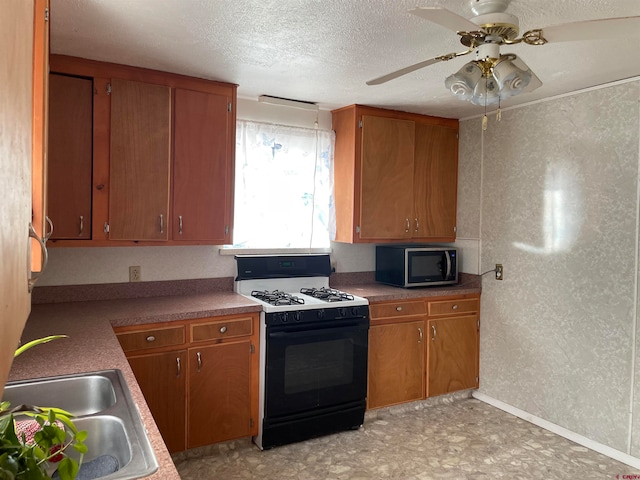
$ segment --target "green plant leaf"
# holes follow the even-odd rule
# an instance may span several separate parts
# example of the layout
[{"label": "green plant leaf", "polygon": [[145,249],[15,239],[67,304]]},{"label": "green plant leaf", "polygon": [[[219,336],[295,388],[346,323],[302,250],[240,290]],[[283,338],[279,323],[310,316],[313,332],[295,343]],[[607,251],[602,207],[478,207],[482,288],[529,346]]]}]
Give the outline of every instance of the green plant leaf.
[{"label": "green plant leaf", "polygon": [[73,448],[80,453],[85,454],[88,452],[88,447],[83,443],[75,443],[74,445],[73,443]]},{"label": "green plant leaf", "polygon": [[83,442],[87,439],[88,435],[88,432],[84,430],[80,431],[78,431],[75,436],[75,440],[78,442]]},{"label": "green plant leaf", "polygon": [[65,457],[59,464],[58,469],[58,474],[61,480],[73,480],[76,476],[79,470],[79,466],[77,462],[69,457]]},{"label": "green plant leaf", "polygon": [[14,358],[18,356],[27,350],[37,345],[47,343],[53,340],[61,338],[68,338],[68,335],[52,335],[31,341],[20,347],[15,351]]}]

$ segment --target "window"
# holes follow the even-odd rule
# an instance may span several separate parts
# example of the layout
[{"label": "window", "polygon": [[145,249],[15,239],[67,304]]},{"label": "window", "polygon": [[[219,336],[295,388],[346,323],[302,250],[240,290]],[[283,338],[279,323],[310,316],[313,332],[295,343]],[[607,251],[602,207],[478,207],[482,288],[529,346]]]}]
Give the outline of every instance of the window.
[{"label": "window", "polygon": [[268,124],[239,120],[237,126],[234,225],[234,248],[329,248],[333,226],[333,158],[335,134],[331,131]]}]

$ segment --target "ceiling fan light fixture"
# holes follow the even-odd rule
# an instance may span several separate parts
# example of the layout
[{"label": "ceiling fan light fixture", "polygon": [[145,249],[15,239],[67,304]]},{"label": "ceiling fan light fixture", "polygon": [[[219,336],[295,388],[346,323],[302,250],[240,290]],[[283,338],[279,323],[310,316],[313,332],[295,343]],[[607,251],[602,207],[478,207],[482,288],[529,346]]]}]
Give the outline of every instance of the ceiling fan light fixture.
[{"label": "ceiling fan light fixture", "polygon": [[470,100],[474,94],[474,90],[477,84],[481,79],[483,74],[482,69],[474,62],[469,62],[462,67],[459,71],[446,78],[445,83],[446,88],[459,98],[463,100]]},{"label": "ceiling fan light fixture", "polygon": [[483,106],[495,105],[499,103],[500,98],[499,90],[496,81],[492,78],[482,77],[475,86],[472,97],[469,99],[473,104]]},{"label": "ceiling fan light fixture", "polygon": [[515,55],[508,54],[501,57],[492,68],[492,74],[496,81],[500,92],[501,98],[507,98],[511,96],[517,95],[523,91],[530,83],[532,75],[530,69],[524,70],[513,63]]}]

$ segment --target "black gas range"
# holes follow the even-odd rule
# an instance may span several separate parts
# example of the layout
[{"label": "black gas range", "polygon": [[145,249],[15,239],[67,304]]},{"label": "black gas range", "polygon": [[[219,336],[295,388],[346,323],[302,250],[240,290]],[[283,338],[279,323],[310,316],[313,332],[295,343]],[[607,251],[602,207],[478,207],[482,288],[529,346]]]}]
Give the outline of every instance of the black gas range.
[{"label": "black gas range", "polygon": [[259,435],[253,439],[259,447],[265,449],[347,429],[357,429],[362,425],[366,404],[369,311],[367,299],[328,287],[331,270],[329,255],[258,255],[236,256],[238,271],[234,290],[262,304],[260,335],[260,402]]}]

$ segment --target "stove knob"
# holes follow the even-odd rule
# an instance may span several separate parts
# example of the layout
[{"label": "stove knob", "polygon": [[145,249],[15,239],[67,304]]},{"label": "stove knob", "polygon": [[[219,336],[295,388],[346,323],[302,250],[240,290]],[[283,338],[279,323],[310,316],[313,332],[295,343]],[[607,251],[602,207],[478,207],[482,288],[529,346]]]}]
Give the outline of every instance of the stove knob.
[{"label": "stove knob", "polygon": [[293,312],[293,317],[296,322],[300,322],[302,317],[301,312],[297,311],[298,312]]},{"label": "stove knob", "polygon": [[323,319],[325,317],[325,313],[324,309],[321,309],[317,311],[317,318],[319,319]]},{"label": "stove knob", "polygon": [[283,312],[282,314],[281,312],[280,319],[283,324],[284,323],[288,322],[288,314],[287,312]]},{"label": "stove knob", "polygon": [[347,309],[345,308],[340,308],[339,311],[340,316],[342,317],[346,317],[347,315]]}]

